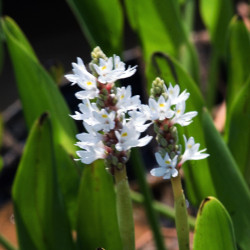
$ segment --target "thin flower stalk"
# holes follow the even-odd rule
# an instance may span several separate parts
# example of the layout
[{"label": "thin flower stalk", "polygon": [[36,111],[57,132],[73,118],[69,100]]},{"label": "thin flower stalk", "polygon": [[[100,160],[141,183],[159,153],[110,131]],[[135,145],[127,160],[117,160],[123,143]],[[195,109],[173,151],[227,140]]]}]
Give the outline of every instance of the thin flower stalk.
[{"label": "thin flower stalk", "polygon": [[132,96],[131,86],[123,87],[117,87],[114,81],[132,76],[136,70],[136,66],[126,68],[125,64],[121,61],[119,56],[115,55],[108,58],[98,46],[91,54],[92,60],[89,65],[90,73],[81,59],[77,57],[77,63],[73,63],[73,73],[65,76],[73,84],[77,84],[82,90],[76,93],[75,97],[82,101],[79,105],[79,111],[76,111],[72,118],[81,121],[86,131],[77,135],[78,142],[75,144],[81,149],[76,152],[78,156],[78,160],[85,164],[90,164],[98,159],[104,159],[107,169],[114,177],[116,185],[118,222],[123,243],[124,249],[132,250],[135,248],[134,237],[134,225],[132,213],[132,206],[129,191],[129,187],[126,172],[126,163],[129,158],[131,148],[144,146],[149,143],[152,137],[147,135],[141,138],[141,133],[145,131],[149,125],[146,124],[147,120],[140,109],[141,103],[139,96]]},{"label": "thin flower stalk", "polygon": [[164,179],[171,179],[175,202],[175,217],[176,227],[179,245],[179,250],[185,250],[189,249],[189,235],[188,220],[185,197],[182,187],[180,174],[179,174],[181,166],[188,160],[197,160],[204,159],[210,155],[203,152],[207,149],[199,150],[200,144],[195,142],[193,137],[188,138],[188,140],[184,134],[185,148],[184,154],[182,152],[180,143],[179,145],[177,126],[187,126],[191,123],[193,118],[199,113],[195,111],[185,112],[186,105],[185,103],[190,95],[185,89],[181,94],[179,85],[172,86],[171,83],[168,89],[162,79],[156,77],[151,90],[151,96],[149,99],[149,105],[143,107],[147,117],[154,123],[154,129],[156,133],[156,138],[158,142],[158,152],[155,153],[156,161],[159,167],[153,168],[150,173],[154,176],[163,178]]}]

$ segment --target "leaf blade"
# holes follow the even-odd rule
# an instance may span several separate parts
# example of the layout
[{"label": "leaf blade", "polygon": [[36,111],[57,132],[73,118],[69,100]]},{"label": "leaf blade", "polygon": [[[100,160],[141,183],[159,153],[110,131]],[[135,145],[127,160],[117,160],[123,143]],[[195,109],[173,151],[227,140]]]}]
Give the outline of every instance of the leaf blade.
[{"label": "leaf blade", "polygon": [[104,1],[100,0],[93,1],[89,0],[67,0],[68,5],[70,6],[78,21],[91,47],[95,47],[101,45],[102,49],[107,53],[120,53],[122,48],[123,17],[121,6],[119,0],[108,0]]},{"label": "leaf blade", "polygon": [[100,160],[91,165],[87,165],[84,169],[81,181],[78,204],[77,225],[77,236],[78,234],[77,242],[80,249],[86,248],[87,249],[95,249],[99,247],[116,250],[117,249],[122,249],[122,245],[118,226],[118,222],[116,213],[115,196],[112,178],[105,169],[103,162]]},{"label": "leaf blade", "polygon": [[235,250],[237,249],[235,241],[233,226],[231,219],[227,211],[221,203],[217,199],[212,197],[207,197],[202,203],[200,207],[198,212],[198,216],[196,220],[194,240],[194,250],[211,249],[218,250],[222,249]]},{"label": "leaf blade", "polygon": [[13,197],[15,216],[17,227],[19,242],[21,249],[55,249],[58,247],[61,249],[74,249],[69,223],[67,219],[62,202],[57,182],[56,169],[56,164],[54,154],[52,130],[48,114],[43,114],[40,118],[34,125],[31,131],[17,172],[12,191]]}]

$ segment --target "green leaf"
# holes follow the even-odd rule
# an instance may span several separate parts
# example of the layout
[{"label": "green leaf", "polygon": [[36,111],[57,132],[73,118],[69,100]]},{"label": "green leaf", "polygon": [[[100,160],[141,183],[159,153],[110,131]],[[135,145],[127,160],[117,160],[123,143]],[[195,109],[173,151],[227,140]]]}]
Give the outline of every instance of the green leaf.
[{"label": "green leaf", "polygon": [[202,203],[199,209],[195,227],[194,242],[194,250],[219,250],[224,249],[231,250],[235,250],[237,249],[235,241],[233,226],[230,216],[225,208],[217,199],[212,197],[207,197]]},{"label": "green leaf", "polygon": [[228,146],[238,165],[240,170],[247,182],[250,188],[250,126],[249,128],[250,120],[250,101],[249,103],[250,95],[250,76],[247,82],[238,93],[233,102],[231,108],[229,115],[227,118],[226,132],[226,136],[228,140]]},{"label": "green leaf", "polygon": [[198,80],[198,65],[197,56],[193,46],[190,42],[181,19],[181,15],[179,10],[179,6],[177,2],[173,0],[151,0],[142,2],[138,0],[126,0],[125,2],[128,15],[131,25],[137,32],[142,44],[144,57],[147,65],[150,61],[151,54],[156,51],[161,51],[167,53],[176,58],[188,61],[185,65],[191,74]]},{"label": "green leaf", "polygon": [[[206,141],[207,151],[210,155],[208,158],[213,184],[216,191],[216,196],[223,204],[229,213],[232,219],[235,231],[237,244],[240,249],[249,249],[250,247],[250,208],[250,193],[246,184],[240,172],[236,163],[224,141],[214,126],[213,122],[208,112],[204,110],[202,117],[203,128]],[[203,181],[202,177],[199,181]]]},{"label": "green leaf", "polygon": [[220,70],[221,62],[225,59],[226,51],[225,46],[226,48],[226,43],[227,29],[230,21],[233,15],[233,5],[231,0],[209,0],[211,1],[204,0],[200,0],[200,13],[204,23],[208,31],[211,38],[212,47],[210,61],[208,80],[206,92],[207,104],[210,109],[213,106],[216,99],[216,95],[218,88],[217,88]]},{"label": "green leaf", "polygon": [[206,26],[209,32],[211,38],[212,44],[215,47],[212,49],[217,49],[221,54],[225,53],[225,41],[227,32],[227,28],[233,14],[233,5],[231,0],[212,0],[208,1],[204,0],[200,0],[200,13],[204,23]]},{"label": "green leaf", "polygon": [[123,249],[120,236],[116,211],[116,207],[114,187],[112,177],[105,169],[103,161],[99,160],[92,164],[85,167],[83,171],[78,201],[77,228],[77,242],[80,249],[92,249],[103,248],[112,250]]},{"label": "green leaf", "polygon": [[56,164],[54,153],[52,129],[51,123],[48,114],[44,113],[34,125],[30,132],[21,161],[19,165],[12,190],[16,223],[18,234],[19,244],[21,249],[39,249],[43,250],[52,249],[74,249],[69,222],[63,204],[61,195],[57,181]]},{"label": "green leaf", "polygon": [[[50,76],[40,64],[27,40],[18,26],[11,18],[7,17],[2,20],[2,25],[14,69],[16,79],[23,110],[27,125],[30,128],[34,121],[45,111],[49,111],[51,115],[51,120],[54,133],[53,134],[53,141],[55,145],[55,153],[58,170],[59,182],[66,202],[67,210],[72,207],[69,203],[73,204],[76,200],[78,188],[76,188],[76,184],[79,183],[79,177],[75,167],[74,161],[65,160],[66,154],[75,157],[75,136],[77,132],[74,122],[69,116],[70,112],[65,101],[59,91],[56,85]],[[62,153],[62,148],[67,152]],[[67,182],[67,186],[64,182],[66,178]],[[68,212],[72,215],[72,211]]]},{"label": "green leaf", "polygon": [[[178,62],[171,57],[162,53],[156,53],[152,55],[152,61],[151,66],[149,69],[150,76],[150,80],[152,80],[157,76],[161,77],[165,82],[168,87],[170,81],[173,85],[178,84],[180,85],[181,91],[187,90],[190,94],[190,98],[186,102],[186,111],[198,111],[198,114],[202,114],[202,107],[204,106],[204,102],[196,83],[192,79],[185,71]],[[212,183],[213,183],[210,173],[209,167],[207,159],[200,161],[193,161],[185,163],[184,168],[187,189],[188,193],[188,197],[190,201],[194,204],[198,206],[202,200],[206,197],[211,195],[215,196],[215,191]],[[201,117],[199,115],[193,119],[194,121],[189,126],[185,127],[185,131],[181,126],[178,126],[178,130],[180,135],[178,139],[183,140],[183,135],[184,131],[187,136],[192,136],[201,144],[201,148],[205,148],[205,141],[203,132],[202,128]]]},{"label": "green leaf", "polygon": [[230,112],[230,108],[233,100],[237,95],[241,88],[247,80],[250,75],[249,59],[250,51],[250,38],[249,33],[243,21],[240,17],[234,17],[231,22],[229,28],[228,40],[227,49],[228,75],[227,100],[227,111]]},{"label": "green leaf", "polygon": [[96,46],[100,46],[104,52],[108,54],[112,53],[116,53],[120,54],[122,49],[123,22],[123,15],[121,5],[119,0],[94,0],[96,1],[88,0],[66,0],[76,17],[84,34],[92,48]]}]

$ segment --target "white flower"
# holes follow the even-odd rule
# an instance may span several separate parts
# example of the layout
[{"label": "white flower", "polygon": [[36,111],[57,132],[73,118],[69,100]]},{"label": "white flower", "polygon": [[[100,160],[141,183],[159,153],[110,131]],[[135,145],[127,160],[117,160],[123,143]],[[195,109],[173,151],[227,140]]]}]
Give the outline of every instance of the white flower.
[{"label": "white flower", "polygon": [[134,110],[128,112],[129,116],[130,116],[129,121],[133,123],[134,128],[139,132],[144,132],[152,123],[152,122],[145,124],[145,123],[148,119],[143,112]]},{"label": "white flower", "polygon": [[171,120],[173,124],[179,123],[178,124],[182,125],[180,126],[185,126],[189,125],[192,121],[192,118],[196,116],[199,113],[195,111],[184,113],[185,111],[185,101],[182,102],[177,104],[176,105],[175,114],[172,120]]},{"label": "white flower", "polygon": [[136,68],[137,66],[132,67],[132,68],[129,66],[126,71],[125,67],[125,63],[121,61],[119,56],[114,55],[114,69],[115,69],[117,73],[116,76],[116,80],[121,79],[123,79],[131,76],[136,72]]},{"label": "white flower", "polygon": [[171,104],[172,105],[188,100],[186,99],[188,99],[190,94],[185,91],[187,90],[184,90],[179,96],[180,90],[180,89],[179,85],[176,85],[173,87],[170,82],[170,85],[166,92],[167,92],[168,96],[169,100],[170,98]]},{"label": "white flower", "polygon": [[115,127],[115,123],[114,118],[115,120],[115,115],[116,115],[114,111],[112,111],[109,113],[104,109],[103,109],[98,112],[94,111],[93,114],[93,115],[96,120],[96,124],[93,124],[93,126],[96,131],[100,131],[101,130],[105,132],[108,132]]},{"label": "white flower", "polygon": [[132,93],[131,91],[131,87],[130,85],[125,88],[126,87],[120,87],[122,88],[117,87],[117,91],[116,95],[117,101],[116,107],[118,108],[118,112],[127,112],[125,111],[130,110],[137,109],[141,104],[141,103],[139,95],[138,95],[131,97]]},{"label": "white flower", "polygon": [[159,152],[155,153],[156,160],[160,167],[156,168],[155,168],[150,171],[151,175],[156,176],[158,177],[163,176],[163,179],[171,179],[169,178],[174,177],[178,176],[178,171],[176,168],[178,155],[175,155],[175,156],[172,160],[169,156],[167,152],[164,158],[164,160],[161,156]]},{"label": "white flower", "polygon": [[193,137],[191,137],[187,140],[185,136],[186,135],[182,135],[184,136],[185,144],[185,149],[184,153],[181,158],[180,165],[182,165],[185,161],[190,160],[198,160],[206,158],[210,155],[202,152],[206,151],[206,149],[205,149],[198,151],[200,146],[200,144],[195,142]]},{"label": "white flower", "polygon": [[92,126],[95,124],[99,122],[95,120],[97,119],[93,116],[93,112],[99,112],[99,110],[96,105],[95,103],[90,103],[89,99],[84,99],[81,104],[78,105],[80,112],[75,111],[75,115],[71,115],[72,118],[76,120],[82,120],[89,125],[93,125]]},{"label": "white flower", "polygon": [[99,65],[93,64],[93,66],[96,72],[99,76],[98,77],[98,81],[102,83],[112,82],[113,81],[112,74],[109,74],[112,72],[113,66],[113,60],[110,56],[107,61],[101,58],[99,60]]},{"label": "white flower", "polygon": [[156,119],[163,120],[167,118],[171,118],[175,112],[170,109],[171,103],[169,99],[167,100],[161,95],[158,100],[159,101],[154,100],[153,98],[149,98],[149,106],[151,113],[151,119],[154,120],[158,120]]},{"label": "white flower", "polygon": [[141,133],[137,131],[136,130],[131,122],[127,122],[129,123],[124,123],[121,132],[115,131],[115,134],[118,140],[118,142],[116,145],[116,149],[119,151],[126,151],[133,147],[140,147],[144,146],[150,142],[152,138],[152,136],[145,135],[147,136],[144,137],[139,139]]},{"label": "white flower", "polygon": [[86,68],[84,65],[83,61],[79,58],[77,58],[77,65],[76,63],[72,63],[73,69],[74,74],[69,74],[64,76],[68,79],[68,80],[72,82],[72,84],[76,84],[84,90],[76,93],[76,97],[79,99],[83,99],[88,98],[92,99],[98,96],[99,91],[96,84],[96,78],[86,70]]},{"label": "white flower", "polygon": [[97,144],[101,141],[103,140],[103,135],[95,131],[92,126],[90,126],[86,123],[84,121],[84,126],[87,131],[87,133],[81,133],[76,135],[76,138],[80,141],[76,143],[77,146],[82,147],[85,145],[92,146],[96,145]]},{"label": "white flower", "polygon": [[113,82],[117,80],[129,77],[133,75],[136,71],[136,66],[132,67],[131,69],[130,65],[126,71],[125,67],[125,63],[121,61],[119,56],[114,55],[114,59],[113,57],[109,57],[107,61],[101,58],[99,60],[99,65],[93,64],[93,66],[96,72],[99,76],[98,75],[98,80],[102,83]]},{"label": "white flower", "polygon": [[106,152],[104,146],[104,145],[100,140],[100,142],[96,144],[91,146],[89,145],[77,145],[83,149],[84,150],[77,151],[76,154],[81,158],[75,160],[80,160],[80,161],[85,164],[89,164],[98,159],[102,159],[106,158]]}]

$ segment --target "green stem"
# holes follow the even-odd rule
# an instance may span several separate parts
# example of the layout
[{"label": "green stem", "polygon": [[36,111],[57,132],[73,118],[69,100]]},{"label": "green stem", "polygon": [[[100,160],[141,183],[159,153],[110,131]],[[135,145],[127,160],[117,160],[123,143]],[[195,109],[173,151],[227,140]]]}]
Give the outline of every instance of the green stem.
[{"label": "green stem", "polygon": [[189,234],[188,219],[186,205],[185,197],[183,192],[180,174],[176,177],[171,179],[172,186],[174,195],[175,205],[175,221],[179,246],[179,250],[189,250]]},{"label": "green stem", "polygon": [[[171,207],[160,202],[153,200],[152,202],[152,206],[155,211],[166,218],[170,219],[175,220],[175,213],[174,208]],[[144,199],[143,195],[139,193],[132,190],[130,190],[130,196],[133,202],[140,204],[144,204]],[[191,216],[188,216],[188,224],[190,229],[193,230],[194,230],[195,226],[195,218]]]},{"label": "green stem", "polygon": [[132,204],[130,196],[130,190],[127,178],[126,169],[125,165],[121,170],[119,170],[115,168],[115,173],[114,173],[116,185],[116,189],[117,197],[116,196],[117,210],[118,220],[123,247],[124,250],[134,250],[135,248],[134,227]]},{"label": "green stem", "polygon": [[155,243],[158,250],[162,250],[166,249],[162,235],[159,224],[159,221],[156,213],[154,209],[153,208],[153,202],[152,195],[146,180],[145,175],[145,169],[144,169],[141,155],[138,149],[133,149],[132,152],[131,157],[133,164],[134,168],[133,169],[141,191],[143,194],[143,200],[144,206],[147,216],[147,218],[154,236]]},{"label": "green stem", "polygon": [[7,250],[15,250],[15,247],[11,245],[11,243],[0,234],[0,245],[1,245]]}]

